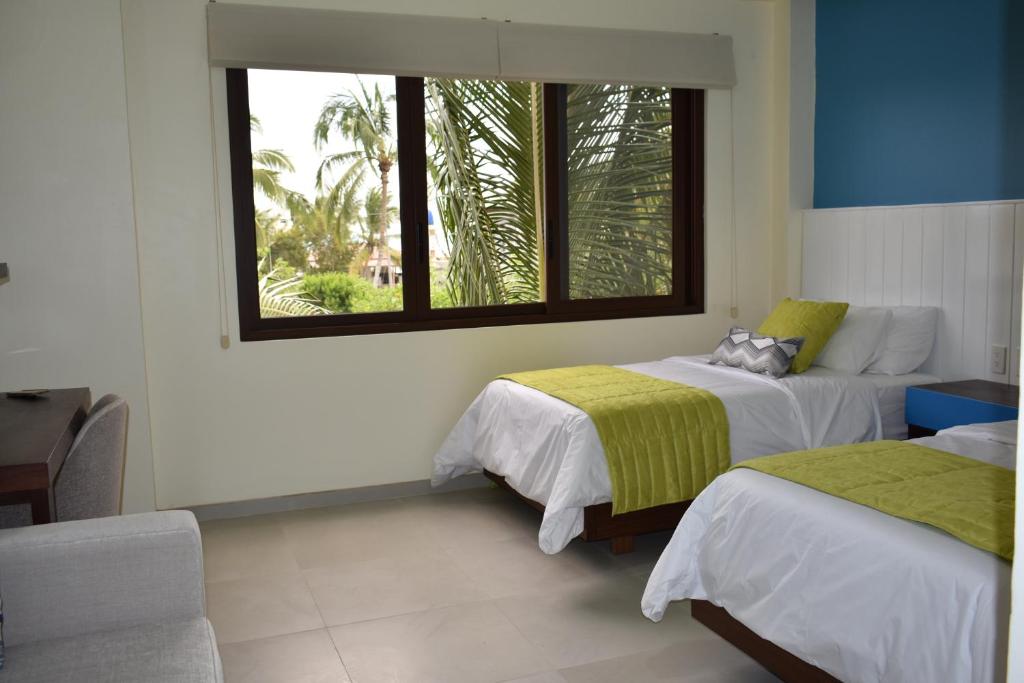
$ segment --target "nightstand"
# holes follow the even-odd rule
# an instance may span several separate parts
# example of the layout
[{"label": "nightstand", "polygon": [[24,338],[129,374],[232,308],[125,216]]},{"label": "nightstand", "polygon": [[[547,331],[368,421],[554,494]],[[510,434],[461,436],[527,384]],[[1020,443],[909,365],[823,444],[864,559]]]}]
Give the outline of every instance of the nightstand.
[{"label": "nightstand", "polygon": [[908,438],[914,438],[934,435],[939,430],[958,425],[992,422],[1017,419],[1019,391],[1018,386],[982,380],[955,381],[911,387],[906,389],[905,417],[908,427]]}]

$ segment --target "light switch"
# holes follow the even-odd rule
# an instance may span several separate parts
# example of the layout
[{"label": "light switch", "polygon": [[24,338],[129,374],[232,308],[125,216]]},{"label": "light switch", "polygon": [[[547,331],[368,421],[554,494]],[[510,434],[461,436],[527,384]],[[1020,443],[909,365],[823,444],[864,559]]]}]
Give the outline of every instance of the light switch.
[{"label": "light switch", "polygon": [[1007,346],[996,345],[991,346],[990,371],[994,374],[1001,375],[1006,374],[1007,350]]}]

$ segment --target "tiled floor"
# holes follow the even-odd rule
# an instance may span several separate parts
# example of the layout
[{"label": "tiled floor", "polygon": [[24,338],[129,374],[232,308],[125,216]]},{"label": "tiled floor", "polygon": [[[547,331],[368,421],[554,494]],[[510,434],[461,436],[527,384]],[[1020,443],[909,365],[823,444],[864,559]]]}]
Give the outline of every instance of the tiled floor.
[{"label": "tiled floor", "polygon": [[541,683],[677,681],[751,683],[775,680],[747,657],[689,618],[687,605],[675,605],[659,625],[645,620],[639,608],[644,582],[668,536],[663,534],[644,537],[633,555],[612,556],[607,545],[575,542],[558,556],[546,556],[535,545],[540,516],[500,490],[478,490],[212,522],[202,524],[210,617],[217,633],[228,681],[461,683]]}]

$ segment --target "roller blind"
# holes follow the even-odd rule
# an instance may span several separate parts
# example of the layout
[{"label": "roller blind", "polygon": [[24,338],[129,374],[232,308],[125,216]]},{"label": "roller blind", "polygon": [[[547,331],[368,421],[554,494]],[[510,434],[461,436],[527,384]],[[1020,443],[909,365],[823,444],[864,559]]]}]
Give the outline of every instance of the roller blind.
[{"label": "roller blind", "polygon": [[497,23],[480,20],[430,17],[409,15],[284,8],[218,2],[207,5],[210,65],[222,67],[288,69],[416,76],[427,75],[492,78],[499,73]]},{"label": "roller blind", "polygon": [[288,69],[424,76],[469,77],[573,83],[602,82],[701,88],[731,88],[736,80],[730,36],[556,26],[409,15],[287,8],[219,2],[207,5],[210,66],[221,67]]},{"label": "roller blind", "polygon": [[731,37],[712,35],[506,23],[499,26],[499,49],[502,77],[508,79],[576,83],[614,83],[691,88],[729,88],[736,84]]}]

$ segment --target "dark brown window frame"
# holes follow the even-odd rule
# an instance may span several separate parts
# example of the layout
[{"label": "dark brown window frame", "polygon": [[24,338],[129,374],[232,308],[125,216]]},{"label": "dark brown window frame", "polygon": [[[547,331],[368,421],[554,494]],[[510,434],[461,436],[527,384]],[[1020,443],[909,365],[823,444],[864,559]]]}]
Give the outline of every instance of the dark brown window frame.
[{"label": "dark brown window frame", "polygon": [[[243,69],[227,69],[227,94],[240,339],[246,341],[388,333],[474,327],[701,314],[705,311],[704,226],[704,146],[705,96],[703,90],[673,89],[671,93],[673,186],[672,190],[673,244],[672,293],[668,295],[572,300],[568,295],[568,214],[565,110],[566,86],[557,84],[544,84],[546,273],[545,302],[461,308],[431,309],[429,297],[429,268],[426,262],[427,220],[426,140],[423,78],[396,77],[397,123],[400,189],[399,212],[402,229],[403,311],[341,314],[304,317],[268,318],[260,317],[247,72]],[[401,144],[416,139],[420,144]]]}]

